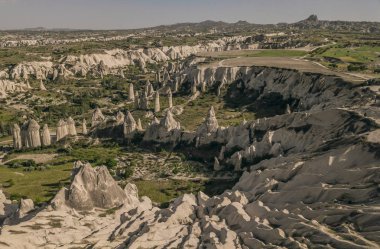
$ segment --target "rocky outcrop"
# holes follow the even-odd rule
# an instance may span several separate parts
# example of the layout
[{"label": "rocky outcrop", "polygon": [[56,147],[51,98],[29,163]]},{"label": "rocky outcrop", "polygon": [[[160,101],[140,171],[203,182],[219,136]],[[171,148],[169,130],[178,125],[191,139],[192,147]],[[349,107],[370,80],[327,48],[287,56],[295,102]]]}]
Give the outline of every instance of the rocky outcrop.
[{"label": "rocky outcrop", "polygon": [[154,112],[156,113],[160,112],[161,108],[160,107],[160,98],[159,93],[160,92],[156,91],[155,96],[155,101]]},{"label": "rocky outcrop", "polygon": [[45,124],[41,133],[41,142],[42,146],[45,146],[46,147],[51,145],[51,136],[50,131],[47,124]]},{"label": "rocky outcrop", "polygon": [[116,124],[118,125],[123,124],[125,117],[125,115],[120,111],[118,111],[116,115]]},{"label": "rocky outcrop", "polygon": [[[135,120],[130,112],[128,111],[124,121],[123,127],[124,137],[127,138],[132,138],[135,133],[135,132],[137,129],[137,125]],[[141,121],[140,124],[141,126]]]},{"label": "rocky outcrop", "polygon": [[133,83],[130,83],[129,85],[129,89],[128,100],[132,102],[136,101],[135,100],[135,96],[134,87]]},{"label": "rocky outcrop", "polygon": [[198,127],[197,132],[199,135],[212,133],[217,131],[219,127],[218,123],[213,106],[211,106],[209,110],[206,118],[203,124]]},{"label": "rocky outcrop", "polygon": [[173,103],[172,92],[170,88],[167,95],[168,95],[168,107],[169,109],[173,108]]},{"label": "rocky outcrop", "polygon": [[24,123],[21,129],[21,136],[24,149],[25,148],[37,148],[41,146],[40,127],[38,123],[33,119],[30,119]]},{"label": "rocky outcrop", "polygon": [[66,189],[61,190],[65,192],[63,196],[58,196],[52,201],[52,205],[56,208],[60,208],[63,204],[78,210],[91,210],[94,208],[99,208],[108,209],[118,207],[123,204],[127,199],[126,193],[117,184],[109,173],[105,166],[93,168],[90,164],[84,164],[80,162],[76,162],[72,174],[72,181],[70,186]]},{"label": "rocky outcrop", "polygon": [[147,129],[144,136],[143,140],[146,141],[152,141],[161,143],[165,143],[178,141],[181,132],[180,131],[181,128],[180,123],[175,120],[171,111],[169,109],[166,113],[165,117],[161,119],[159,123],[156,122],[158,121],[152,122],[152,123]]},{"label": "rocky outcrop", "polygon": [[75,121],[71,118],[73,117],[69,117],[66,122],[67,126],[68,135],[71,136],[76,136],[77,134],[75,123]]},{"label": "rocky outcrop", "polygon": [[18,124],[14,124],[13,126],[12,133],[13,141],[13,145],[16,150],[18,150],[22,149],[22,143],[21,130]]},{"label": "rocky outcrop", "polygon": [[56,136],[56,140],[59,141],[66,137],[69,133],[68,132],[68,127],[66,122],[62,119],[60,120],[59,121],[57,125]]},{"label": "rocky outcrop", "polygon": [[105,119],[105,118],[100,108],[96,108],[93,113],[92,117],[92,121],[91,126],[94,127],[96,126],[106,120]]},{"label": "rocky outcrop", "polygon": [[83,135],[87,135],[88,133],[87,128],[87,124],[86,119],[83,119],[82,124],[82,133]]},{"label": "rocky outcrop", "polygon": [[43,83],[42,78],[40,81],[39,89],[42,91],[46,91],[47,90],[44,84]]}]

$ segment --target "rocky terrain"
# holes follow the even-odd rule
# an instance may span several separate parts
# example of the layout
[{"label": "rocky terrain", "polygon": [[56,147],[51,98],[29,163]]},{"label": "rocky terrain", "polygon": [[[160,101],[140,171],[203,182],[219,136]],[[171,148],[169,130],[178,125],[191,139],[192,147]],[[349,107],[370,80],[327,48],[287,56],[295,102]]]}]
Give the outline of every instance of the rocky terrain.
[{"label": "rocky terrain", "polygon": [[[191,147],[195,151],[209,151],[208,160],[214,160],[214,170],[232,167],[236,171],[243,171],[241,178],[233,188],[220,195],[208,196],[203,193],[187,194],[176,199],[165,209],[156,208],[147,197],[139,197],[137,187],[128,183],[123,190],[112,178],[105,167],[92,168],[89,164],[76,163],[72,172],[71,184],[61,190],[47,206],[34,209],[33,204],[26,200],[17,207],[2,197],[2,225],[0,243],[3,248],[53,248],[57,247],[134,248],[379,248],[379,209],[380,111],[377,100],[379,93],[372,90],[378,84],[372,80],[359,85],[354,85],[335,77],[316,74],[301,73],[294,70],[277,69],[261,67],[188,69],[180,86],[193,85],[192,95],[202,90],[202,84],[215,89],[226,88],[225,95],[232,103],[237,100],[250,103],[251,108],[267,109],[262,118],[253,121],[248,120],[237,126],[219,127],[215,114],[215,110],[211,107],[203,124],[194,132],[182,130],[170,107],[161,121],[156,119],[143,131],[131,114],[119,114],[111,124],[99,109],[94,111],[90,135],[97,136],[119,132],[116,137],[132,138],[132,134],[143,133],[142,143],[156,143],[178,149]],[[25,140],[26,145],[41,145],[35,143],[33,132],[38,125],[31,120],[20,129],[14,129],[22,135],[16,136],[16,141]],[[73,122],[69,120],[59,125],[68,127]]]},{"label": "rocky terrain", "polygon": [[0,41],[0,248],[242,248],[380,248],[380,83],[378,79],[379,57],[379,23],[331,21],[322,21],[313,15],[307,19],[293,24],[258,25],[240,21],[232,24],[217,22],[188,23],[125,31],[2,31]]}]

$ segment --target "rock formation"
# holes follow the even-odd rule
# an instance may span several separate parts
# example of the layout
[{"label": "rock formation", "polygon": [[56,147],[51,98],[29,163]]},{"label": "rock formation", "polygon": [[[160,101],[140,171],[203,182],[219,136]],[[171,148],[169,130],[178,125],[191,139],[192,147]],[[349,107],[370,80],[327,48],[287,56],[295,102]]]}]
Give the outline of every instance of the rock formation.
[{"label": "rock formation", "polygon": [[209,110],[206,118],[203,124],[198,127],[197,133],[200,134],[207,134],[212,133],[217,131],[219,127],[218,122],[216,118],[215,112],[213,106],[211,106]]},{"label": "rock formation", "polygon": [[142,122],[141,124],[141,120],[142,119],[138,118],[137,125],[137,130],[139,131],[143,131]]},{"label": "rock formation", "polygon": [[156,91],[155,96],[155,101],[154,112],[156,113],[160,112],[160,98],[159,93],[160,92]]},{"label": "rock formation", "polygon": [[59,121],[57,125],[56,137],[56,141],[59,141],[66,137],[69,133],[68,132],[68,127],[66,122],[62,119],[60,120]]},{"label": "rock formation", "polygon": [[23,147],[28,148],[37,148],[41,146],[40,127],[38,123],[33,119],[30,119],[24,123],[21,129],[21,134],[23,145]]},{"label": "rock formation", "polygon": [[181,126],[180,127],[180,123],[175,120],[171,111],[169,110],[168,110],[164,118],[160,120],[160,125],[166,129],[167,131],[171,131],[172,130],[177,129],[179,130]]},{"label": "rock formation", "polygon": [[40,81],[40,86],[39,87],[41,91],[46,91],[47,90],[43,83],[42,78]]},{"label": "rock formation", "polygon": [[41,140],[42,146],[50,146],[51,144],[51,136],[50,131],[47,124],[45,124],[41,133]]},{"label": "rock formation", "polygon": [[92,121],[91,126],[94,127],[96,126],[106,120],[105,119],[105,118],[100,108],[96,108],[93,113],[92,117]]},{"label": "rock formation", "polygon": [[134,134],[137,128],[137,125],[135,120],[130,112],[128,111],[124,121],[123,127],[124,135],[125,138],[129,138],[133,137]]},{"label": "rock formation", "polygon": [[[130,83],[129,86],[129,91],[128,100],[132,102],[136,101],[135,100],[135,96],[134,87],[133,83]],[[137,97],[138,99],[138,96]]]},{"label": "rock formation", "polygon": [[172,92],[169,88],[168,95],[168,107],[169,109],[173,108],[173,103]]},{"label": "rock formation", "polygon": [[64,204],[77,210],[90,210],[94,208],[99,208],[108,209],[118,207],[124,204],[127,198],[125,193],[114,180],[105,166],[93,168],[90,164],[84,164],[80,162],[76,162],[72,174],[72,182],[68,189],[63,189],[67,194],[63,195],[64,199],[58,197],[53,200],[53,205],[57,208]]},{"label": "rock formation", "polygon": [[214,171],[218,171],[222,169],[221,168],[218,158],[215,157],[214,159],[214,163],[213,167]]},{"label": "rock formation", "polygon": [[125,118],[125,115],[120,111],[118,111],[116,117],[116,123],[119,125],[123,123]]},{"label": "rock formation", "polygon": [[13,143],[14,149],[18,150],[22,149],[22,145],[21,130],[18,124],[14,124],[13,127],[12,131],[13,139]]},{"label": "rock formation", "polygon": [[82,124],[82,133],[83,135],[87,135],[88,131],[87,130],[87,124],[86,119],[83,119]]},{"label": "rock formation", "polygon": [[75,123],[75,121],[71,118],[73,117],[69,117],[66,122],[67,126],[68,135],[71,136],[76,136],[77,134]]},{"label": "rock formation", "polygon": [[20,202],[18,213],[18,218],[23,218],[31,211],[35,209],[33,200],[29,199],[21,199]]}]

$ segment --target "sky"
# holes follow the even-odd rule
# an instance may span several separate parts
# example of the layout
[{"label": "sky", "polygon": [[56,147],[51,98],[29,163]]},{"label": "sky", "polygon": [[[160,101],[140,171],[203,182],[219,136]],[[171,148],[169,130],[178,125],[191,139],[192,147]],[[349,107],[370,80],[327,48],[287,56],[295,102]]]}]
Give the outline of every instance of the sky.
[{"label": "sky", "polygon": [[0,29],[16,29],[37,27],[56,28],[97,29],[124,29],[149,27],[164,24],[172,24],[182,22],[197,22],[208,20],[234,22],[242,20],[254,23],[261,23],[295,22],[306,18],[311,14],[317,14],[319,19],[326,20],[380,21],[380,0],[0,0]]}]

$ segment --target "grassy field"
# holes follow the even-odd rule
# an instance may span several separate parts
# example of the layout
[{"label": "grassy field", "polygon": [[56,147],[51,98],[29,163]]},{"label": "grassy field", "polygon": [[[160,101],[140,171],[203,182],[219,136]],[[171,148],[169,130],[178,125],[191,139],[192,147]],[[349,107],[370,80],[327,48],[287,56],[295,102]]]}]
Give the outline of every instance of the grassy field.
[{"label": "grassy field", "polygon": [[72,163],[61,164],[42,171],[35,171],[27,172],[20,168],[12,169],[5,166],[0,166],[0,184],[3,185],[3,191],[10,195],[11,199],[28,198],[33,199],[36,203],[43,202],[50,200],[63,185],[68,182],[72,167]]}]

